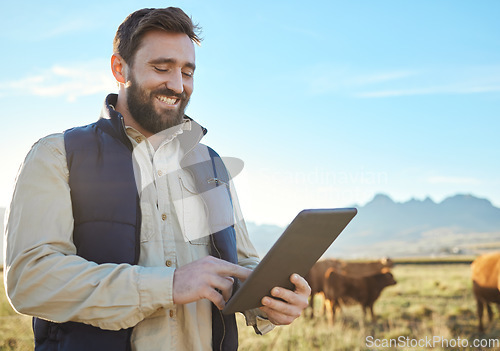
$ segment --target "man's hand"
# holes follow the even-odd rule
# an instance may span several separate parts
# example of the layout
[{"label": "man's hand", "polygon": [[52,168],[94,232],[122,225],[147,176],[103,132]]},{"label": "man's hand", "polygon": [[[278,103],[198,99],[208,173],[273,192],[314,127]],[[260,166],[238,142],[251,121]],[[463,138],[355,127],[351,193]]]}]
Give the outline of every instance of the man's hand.
[{"label": "man's hand", "polygon": [[259,307],[267,314],[268,319],[275,325],[288,325],[301,315],[302,311],[308,306],[308,298],[311,294],[311,290],[306,280],[297,274],[292,274],[290,280],[295,286],[295,291],[293,291],[279,287],[275,287],[271,291],[272,296],[282,299],[283,301],[266,296],[262,300],[263,307]]},{"label": "man's hand", "polygon": [[234,280],[232,276],[244,281],[249,276],[252,270],[240,266],[211,256],[208,256],[192,262],[175,270],[173,281],[173,302],[176,304],[185,304],[206,298],[213,302],[219,309],[223,309],[227,300],[231,297]]}]

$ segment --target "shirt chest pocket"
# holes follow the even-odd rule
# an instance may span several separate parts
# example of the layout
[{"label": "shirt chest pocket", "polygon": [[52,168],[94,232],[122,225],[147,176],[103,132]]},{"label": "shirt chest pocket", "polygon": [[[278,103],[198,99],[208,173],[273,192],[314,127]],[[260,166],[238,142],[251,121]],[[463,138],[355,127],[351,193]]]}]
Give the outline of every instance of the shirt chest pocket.
[{"label": "shirt chest pocket", "polygon": [[[201,182],[207,182],[196,187],[193,177],[187,173],[183,173],[179,178],[181,197],[177,202],[176,207],[180,224],[185,240],[193,244],[209,245],[209,235],[233,225],[234,219],[229,190],[226,184],[221,183],[218,187],[216,182],[210,179],[210,178]],[[202,188],[203,191],[199,192],[197,188]]]}]

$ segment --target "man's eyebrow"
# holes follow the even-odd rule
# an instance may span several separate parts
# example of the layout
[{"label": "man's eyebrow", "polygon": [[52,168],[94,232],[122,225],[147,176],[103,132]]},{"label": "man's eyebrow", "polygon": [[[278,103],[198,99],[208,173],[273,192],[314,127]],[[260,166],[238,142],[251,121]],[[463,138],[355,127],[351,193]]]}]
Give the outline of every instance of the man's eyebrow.
[{"label": "man's eyebrow", "polygon": [[[172,58],[165,57],[162,57],[154,59],[148,62],[152,65],[159,64],[178,64],[178,62],[176,59]],[[192,62],[186,62],[183,66],[191,69],[194,71],[196,67],[196,65]]]}]

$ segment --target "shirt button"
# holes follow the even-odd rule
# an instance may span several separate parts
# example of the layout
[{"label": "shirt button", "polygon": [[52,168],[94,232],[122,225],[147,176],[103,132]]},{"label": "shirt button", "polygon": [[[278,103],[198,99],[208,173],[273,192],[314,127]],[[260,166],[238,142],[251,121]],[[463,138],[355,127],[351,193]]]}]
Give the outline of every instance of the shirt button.
[{"label": "shirt button", "polygon": [[172,310],[169,311],[169,316],[172,318],[174,315],[174,311]]},{"label": "shirt button", "polygon": [[136,137],[135,139],[137,143],[141,143],[142,141],[142,137],[138,137],[140,136]]},{"label": "shirt button", "polygon": [[163,222],[164,221],[167,219],[167,215],[166,214],[162,214],[161,219],[162,217]]},{"label": "shirt button", "polygon": [[163,174],[161,170],[160,170],[157,172],[158,176],[162,176],[162,174]]},{"label": "shirt button", "polygon": [[167,260],[166,262],[166,266],[169,267],[173,266],[172,265],[172,261],[171,260]]}]

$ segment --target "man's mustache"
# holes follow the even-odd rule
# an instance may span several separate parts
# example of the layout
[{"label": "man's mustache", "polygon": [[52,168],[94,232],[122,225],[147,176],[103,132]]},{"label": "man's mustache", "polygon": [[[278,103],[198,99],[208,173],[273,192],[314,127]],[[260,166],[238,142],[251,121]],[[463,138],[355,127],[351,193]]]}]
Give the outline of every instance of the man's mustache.
[{"label": "man's mustache", "polygon": [[159,89],[152,91],[151,95],[159,95],[172,96],[177,98],[183,100],[186,98],[186,94],[184,91],[181,93],[176,93],[176,92],[172,90],[167,88],[162,88],[164,89]]}]

